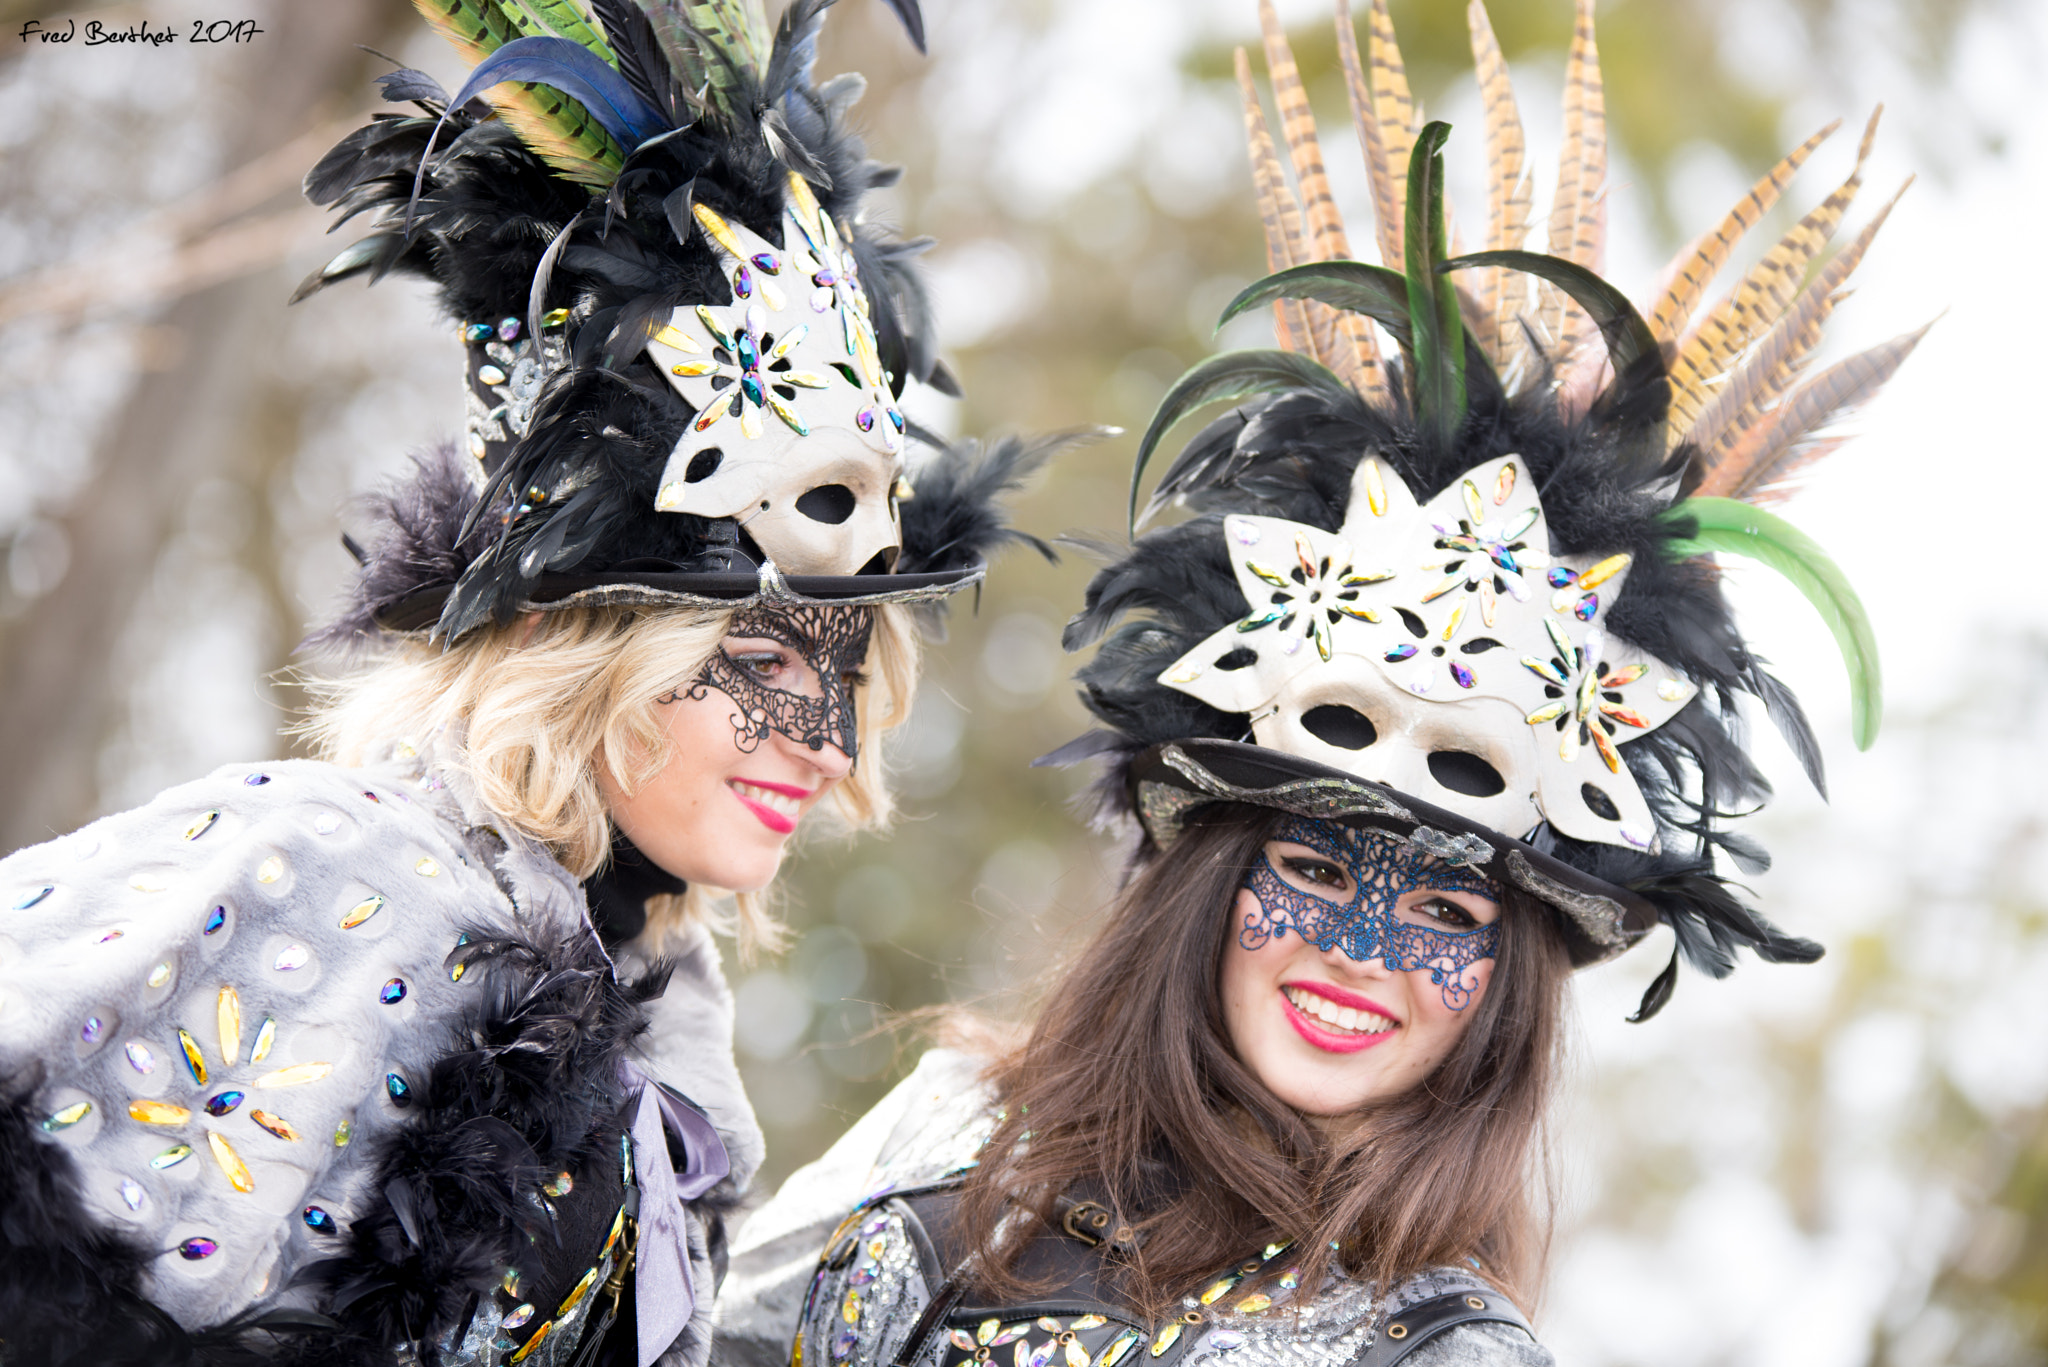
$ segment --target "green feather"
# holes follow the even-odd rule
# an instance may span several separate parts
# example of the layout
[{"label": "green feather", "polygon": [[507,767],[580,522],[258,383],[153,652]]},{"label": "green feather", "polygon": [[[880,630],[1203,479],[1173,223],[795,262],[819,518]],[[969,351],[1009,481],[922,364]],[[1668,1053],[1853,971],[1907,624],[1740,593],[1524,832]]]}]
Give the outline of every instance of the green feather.
[{"label": "green feather", "polygon": [[1868,749],[1877,736],[1882,713],[1882,682],[1877,640],[1862,603],[1838,566],[1815,542],[1777,515],[1745,503],[1721,497],[1692,497],[1674,506],[1661,516],[1680,529],[1686,521],[1696,524],[1692,536],[1669,542],[1665,553],[1677,559],[1717,552],[1732,553],[1755,559],[1784,575],[1815,607],[1835,637],[1849,675],[1854,740],[1859,749]]},{"label": "green feather", "polygon": [[1497,250],[1465,255],[1443,262],[1437,269],[1446,272],[1475,267],[1500,266],[1534,275],[1558,287],[1590,315],[1603,334],[1617,376],[1624,373],[1643,356],[1660,354],[1659,341],[1623,293],[1584,266],[1558,257],[1522,251]]},{"label": "green feather", "polygon": [[580,7],[572,0],[505,0],[508,17],[519,27],[521,36],[560,36],[581,44],[616,68],[617,60],[602,34],[590,23]]},{"label": "green feather", "polygon": [[1145,467],[1161,439],[1172,426],[1195,409],[1212,402],[1242,399],[1275,389],[1304,388],[1322,391],[1333,399],[1356,403],[1356,395],[1340,377],[1314,360],[1295,353],[1272,350],[1230,352],[1199,363],[1177,380],[1162,400],[1139,445],[1132,476],[1129,507],[1130,530],[1135,534],[1140,483]]},{"label": "green feather", "polygon": [[1281,270],[1247,286],[1228,305],[1217,322],[1218,330],[1237,316],[1282,298],[1310,299],[1369,317],[1384,326],[1405,346],[1411,337],[1407,279],[1398,272],[1356,261],[1334,260],[1313,262]]},{"label": "green feather", "polygon": [[1444,448],[1453,441],[1466,413],[1466,391],[1462,322],[1455,287],[1437,268],[1447,255],[1447,227],[1443,210],[1443,147],[1451,127],[1438,120],[1425,126],[1412,148],[1408,167],[1404,259],[1414,369],[1412,388],[1418,426]]}]

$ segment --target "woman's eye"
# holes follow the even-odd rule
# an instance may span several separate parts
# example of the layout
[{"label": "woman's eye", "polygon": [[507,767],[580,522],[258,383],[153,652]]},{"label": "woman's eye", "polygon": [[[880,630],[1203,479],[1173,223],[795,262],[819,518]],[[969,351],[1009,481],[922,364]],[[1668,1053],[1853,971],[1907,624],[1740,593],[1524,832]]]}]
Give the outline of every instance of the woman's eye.
[{"label": "woman's eye", "polygon": [[1347,881],[1344,872],[1326,861],[1300,858],[1286,860],[1288,868],[1310,883],[1342,891]]},{"label": "woman's eye", "polygon": [[840,676],[842,685],[850,690],[861,688],[869,682],[868,676],[863,670],[845,671]]},{"label": "woman's eye", "polygon": [[1449,928],[1461,931],[1476,928],[1480,923],[1469,911],[1456,903],[1438,897],[1422,903],[1418,909]]},{"label": "woman's eye", "polygon": [[734,658],[733,662],[737,667],[757,680],[763,682],[771,681],[780,670],[784,663],[779,657],[772,655],[747,655]]}]

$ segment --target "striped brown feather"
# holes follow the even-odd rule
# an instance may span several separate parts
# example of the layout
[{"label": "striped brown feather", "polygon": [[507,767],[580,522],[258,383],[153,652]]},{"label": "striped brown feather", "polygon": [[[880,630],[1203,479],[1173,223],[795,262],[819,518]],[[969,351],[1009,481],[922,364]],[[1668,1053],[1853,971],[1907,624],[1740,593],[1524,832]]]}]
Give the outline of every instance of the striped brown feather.
[{"label": "striped brown feather", "polygon": [[[1269,272],[1277,272],[1298,263],[1294,239],[1295,211],[1265,119],[1244,48],[1235,50],[1234,66],[1242,97],[1249,155],[1266,247]],[[1313,355],[1313,344],[1301,300],[1284,299],[1274,302],[1277,341],[1281,350]]]},{"label": "striped brown feather", "polygon": [[1404,68],[1384,0],[1374,0],[1370,11],[1366,62],[1361,61],[1348,0],[1337,0],[1336,24],[1339,52],[1355,121],[1364,153],[1374,202],[1376,237],[1383,265],[1399,271],[1403,263],[1402,243],[1408,158],[1415,136],[1413,101],[1406,82]]},{"label": "striped brown feather", "polygon": [[1725,263],[1736,242],[1768,212],[1797,171],[1814,150],[1840,127],[1840,120],[1835,120],[1801,144],[1762,177],[1712,231],[1690,246],[1671,267],[1668,285],[1649,316],[1650,325],[1661,342],[1677,343],[1707,286]]},{"label": "striped brown feather", "polygon": [[1708,394],[1742,351],[1786,310],[1814,258],[1830,240],[1857,193],[1882,109],[1879,105],[1867,125],[1851,174],[1822,204],[1807,214],[1748,272],[1740,283],[1704,318],[1680,346],[1671,370],[1672,392],[1668,431],[1676,436],[1690,430],[1706,403]]},{"label": "striped brown feather", "polygon": [[[1604,114],[1604,89],[1599,68],[1593,14],[1594,0],[1577,0],[1564,94],[1564,134],[1559,176],[1549,222],[1548,251],[1599,272],[1604,254],[1605,220],[1606,136]],[[1554,287],[1543,283],[1538,290],[1545,302],[1541,317],[1548,336],[1556,339],[1556,356],[1565,361],[1592,332],[1591,320]]]},{"label": "striped brown feather", "polygon": [[1835,438],[1813,439],[1818,429],[1841,418],[1874,396],[1915,348],[1930,327],[1930,323],[1845,359],[1814,377],[1782,403],[1731,452],[1710,483],[1703,482],[1695,493],[1762,502],[1787,495],[1786,482],[1834,448]]},{"label": "striped brown feather", "polygon": [[[1525,165],[1526,140],[1506,63],[1482,0],[1470,0],[1467,16],[1475,68],[1484,107],[1488,176],[1488,220],[1485,244],[1487,250],[1517,250],[1525,247],[1530,225],[1532,178]],[[1529,277],[1520,272],[1486,269],[1475,271],[1477,300],[1484,318],[1475,332],[1494,365],[1505,373],[1524,349],[1525,339],[1519,320],[1527,304]]]},{"label": "striped brown feather", "polygon": [[[1717,471],[1757,424],[1765,420],[1773,404],[1790,389],[1820,339],[1824,323],[1845,293],[1844,287],[1910,182],[1910,178],[1848,246],[1834,256],[1801,292],[1792,307],[1726,381],[1684,438],[1700,449],[1694,465],[1703,478]],[[1739,483],[1744,479],[1741,471],[1725,476]]]}]

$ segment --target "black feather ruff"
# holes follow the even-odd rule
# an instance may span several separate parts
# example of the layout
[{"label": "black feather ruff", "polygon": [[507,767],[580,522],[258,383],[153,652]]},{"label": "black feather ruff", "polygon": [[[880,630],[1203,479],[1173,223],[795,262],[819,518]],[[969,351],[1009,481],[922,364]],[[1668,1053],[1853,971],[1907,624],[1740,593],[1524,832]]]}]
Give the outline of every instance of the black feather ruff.
[{"label": "black feather ruff", "polygon": [[[1098,820],[1117,822],[1131,814],[1125,769],[1149,745],[1186,737],[1250,740],[1249,717],[1223,713],[1158,681],[1162,672],[1201,641],[1249,611],[1228,562],[1220,521],[1227,512],[1276,517],[1335,532],[1343,523],[1356,464],[1369,452],[1394,467],[1420,502],[1429,500],[1475,465],[1515,452],[1537,484],[1555,555],[1631,553],[1630,574],[1606,621],[1611,633],[1663,661],[1701,685],[1694,701],[1664,725],[1635,738],[1622,752],[1658,820],[1662,854],[1568,840],[1543,824],[1527,837],[1536,847],[1651,902],[1677,935],[1679,953],[1700,972],[1722,977],[1742,945],[1773,962],[1810,962],[1821,947],[1783,932],[1745,906],[1717,868],[1717,855],[1753,872],[1768,860],[1760,846],[1723,828],[1727,818],[1759,805],[1770,789],[1744,749],[1737,696],[1760,698],[1819,785],[1819,756],[1796,698],[1746,649],[1712,563],[1665,554],[1680,528],[1658,519],[1672,499],[1670,472],[1641,458],[1642,414],[1662,411],[1665,382],[1661,366],[1632,367],[1585,415],[1565,418],[1542,375],[1511,397],[1495,386],[1474,387],[1458,439],[1448,451],[1424,440],[1403,409],[1380,410],[1349,396],[1297,389],[1264,396],[1226,412],[1195,435],[1161,478],[1151,507],[1175,503],[1194,511],[1189,520],[1145,534],[1095,576],[1063,639],[1069,651],[1101,643],[1078,675],[1083,703],[1111,734],[1075,744],[1105,762],[1088,800]],[[1641,1014],[1654,1014],[1671,988],[1661,978]]]}]

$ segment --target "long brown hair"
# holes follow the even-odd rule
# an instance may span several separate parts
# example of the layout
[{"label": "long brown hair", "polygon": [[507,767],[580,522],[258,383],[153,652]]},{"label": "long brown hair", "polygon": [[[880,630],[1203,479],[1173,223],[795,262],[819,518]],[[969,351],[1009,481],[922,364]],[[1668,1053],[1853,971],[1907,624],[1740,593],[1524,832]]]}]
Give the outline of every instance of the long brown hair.
[{"label": "long brown hair", "polygon": [[986,1152],[1010,1155],[971,1171],[961,1198],[961,1228],[977,1258],[976,1288],[998,1298],[1038,1292],[1016,1268],[1024,1240],[997,1235],[1019,1204],[1045,1222],[1061,1192],[1100,1201],[1143,1234],[1142,1248],[1124,1258],[1118,1280],[1133,1306],[1152,1318],[1225,1264],[1272,1241],[1293,1240],[1304,1286],[1319,1286],[1335,1241],[1344,1270],[1386,1286],[1427,1267],[1476,1258],[1491,1281],[1527,1308],[1538,1292],[1547,1235],[1531,1190],[1538,1177],[1539,1142],[1559,1050],[1567,953],[1545,907],[1512,888],[1505,891],[1495,972],[1467,1030],[1431,1076],[1404,1095],[1366,1108],[1346,1135],[1327,1139],[1276,1096],[1233,1054],[1221,1004],[1220,965],[1237,889],[1282,813],[1226,803],[1197,812],[1178,841],[1138,872],[1111,907],[1099,932],[1050,985],[1030,1035],[987,1071],[1006,1112]]}]

